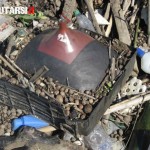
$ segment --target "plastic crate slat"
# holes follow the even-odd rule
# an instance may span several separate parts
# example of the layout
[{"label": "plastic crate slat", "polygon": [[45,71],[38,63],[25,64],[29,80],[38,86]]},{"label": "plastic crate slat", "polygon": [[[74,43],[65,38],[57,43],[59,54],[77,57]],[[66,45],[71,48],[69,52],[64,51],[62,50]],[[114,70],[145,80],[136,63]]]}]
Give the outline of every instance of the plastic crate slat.
[{"label": "plastic crate slat", "polygon": [[54,99],[47,100],[41,97],[40,97],[34,93],[29,91],[29,90],[21,88],[11,84],[6,81],[0,80],[0,104],[6,105],[12,107],[22,109],[28,111],[29,114],[32,114],[46,121],[50,124],[56,127],[56,128],[61,126],[59,125],[63,122],[65,122],[65,119],[62,106],[53,100]]},{"label": "plastic crate slat", "polygon": [[13,106],[13,102],[10,96],[6,86],[5,85],[4,83],[4,89],[8,96],[8,100],[9,99],[12,106]]}]

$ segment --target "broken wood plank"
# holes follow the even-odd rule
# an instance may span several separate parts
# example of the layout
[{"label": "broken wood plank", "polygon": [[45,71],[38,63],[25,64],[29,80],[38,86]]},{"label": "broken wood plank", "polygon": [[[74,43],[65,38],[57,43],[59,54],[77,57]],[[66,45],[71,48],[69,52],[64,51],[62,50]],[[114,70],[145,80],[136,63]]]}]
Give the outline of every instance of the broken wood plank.
[{"label": "broken wood plank", "polygon": [[106,11],[104,15],[104,17],[107,21],[109,19],[110,9],[110,3],[108,3],[107,6]]},{"label": "broken wood plank", "polygon": [[130,35],[128,30],[124,15],[123,14],[123,10],[121,9],[120,0],[110,0],[110,2],[111,6],[115,21],[117,30],[118,32],[119,40],[125,43],[125,44],[130,45],[131,43]]},{"label": "broken wood plank", "polygon": [[42,67],[33,75],[29,81],[34,83],[34,82],[48,72],[50,70],[45,66]]},{"label": "broken wood plank", "polygon": [[131,17],[129,25],[130,23],[130,25],[133,24],[134,24],[138,10],[139,10],[137,3],[134,7],[133,13]]},{"label": "broken wood plank", "polygon": [[125,0],[123,4],[123,15],[125,15],[128,9],[131,4],[131,0]]}]

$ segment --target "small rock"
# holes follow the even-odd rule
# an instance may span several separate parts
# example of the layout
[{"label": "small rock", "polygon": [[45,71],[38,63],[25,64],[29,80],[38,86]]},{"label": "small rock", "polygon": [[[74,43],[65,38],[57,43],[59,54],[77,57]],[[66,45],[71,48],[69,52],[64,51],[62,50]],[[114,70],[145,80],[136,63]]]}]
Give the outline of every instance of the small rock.
[{"label": "small rock", "polygon": [[59,91],[57,90],[53,93],[56,95],[60,94],[59,93]]},{"label": "small rock", "polygon": [[61,91],[60,94],[61,95],[63,96],[61,97],[65,97],[65,92]]},{"label": "small rock", "polygon": [[117,133],[117,131],[114,131],[113,134],[116,135]]},{"label": "small rock", "polygon": [[0,124],[0,129],[4,129],[5,127],[5,125],[3,123],[1,126]]},{"label": "small rock", "polygon": [[91,91],[87,90],[83,93],[88,94],[90,94],[90,92]]},{"label": "small rock", "polygon": [[85,119],[86,117],[86,115],[84,113],[82,116],[81,114],[81,119]]},{"label": "small rock", "polygon": [[60,92],[64,92],[65,90],[64,86],[63,88],[62,86],[60,89]]},{"label": "small rock", "polygon": [[147,48],[147,43],[143,43],[143,47],[146,48]]},{"label": "small rock", "polygon": [[89,113],[91,113],[93,108],[92,109],[92,105],[88,104],[87,103],[84,107],[84,112],[88,114]]},{"label": "small rock", "polygon": [[65,110],[65,115],[68,116],[70,115],[70,111],[69,110]]},{"label": "small rock", "polygon": [[44,28],[47,28],[49,26],[46,24],[44,24]]},{"label": "small rock", "polygon": [[118,136],[117,139],[118,141],[122,141],[123,140],[122,136]]},{"label": "small rock", "polygon": [[71,97],[69,98],[70,102],[73,102],[75,100],[73,99],[75,98]]},{"label": "small rock", "polygon": [[22,114],[22,110],[21,109],[17,109],[16,111],[18,114]]},{"label": "small rock", "polygon": [[57,7],[60,7],[61,5],[61,1],[59,0],[55,0],[55,3]]},{"label": "small rock", "polygon": [[118,133],[121,137],[123,135],[123,131],[124,130],[120,129],[119,128]]},{"label": "small rock", "polygon": [[16,113],[16,109],[14,108],[12,108],[11,111],[12,113]]},{"label": "small rock", "polygon": [[41,81],[39,78],[35,83],[38,85],[40,85]]},{"label": "small rock", "polygon": [[0,136],[4,135],[4,129],[0,128]]},{"label": "small rock", "polygon": [[63,103],[63,99],[62,95],[58,95],[57,94],[56,99],[59,103]]},{"label": "small rock", "polygon": [[42,91],[40,94],[43,98],[45,96],[45,92]]},{"label": "small rock", "polygon": [[75,92],[73,90],[69,89],[69,94],[71,95]]},{"label": "small rock", "polygon": [[11,123],[8,123],[7,126],[8,129],[11,129]]},{"label": "small rock", "polygon": [[7,109],[3,109],[3,113],[6,114],[7,114],[8,109],[7,111]]},{"label": "small rock", "polygon": [[82,104],[85,105],[87,104],[87,101],[86,100],[82,100]]},{"label": "small rock", "polygon": [[93,104],[93,99],[89,99],[89,103],[92,104]]},{"label": "small rock", "polygon": [[9,80],[12,84],[16,84],[17,82],[18,81],[14,78],[12,78]]},{"label": "small rock", "polygon": [[126,123],[128,124],[132,121],[132,117],[130,116],[126,116],[123,118]]},{"label": "small rock", "polygon": [[19,22],[18,24],[17,22],[17,27],[23,27],[23,24]]},{"label": "small rock", "polygon": [[6,136],[10,136],[12,134],[8,133],[3,134]]},{"label": "small rock", "polygon": [[14,131],[11,131],[10,135],[14,135]]},{"label": "small rock", "polygon": [[83,105],[81,104],[80,103],[78,107],[81,111],[83,109]]},{"label": "small rock", "polygon": [[79,100],[75,99],[77,100],[74,101],[76,105],[79,105]]}]

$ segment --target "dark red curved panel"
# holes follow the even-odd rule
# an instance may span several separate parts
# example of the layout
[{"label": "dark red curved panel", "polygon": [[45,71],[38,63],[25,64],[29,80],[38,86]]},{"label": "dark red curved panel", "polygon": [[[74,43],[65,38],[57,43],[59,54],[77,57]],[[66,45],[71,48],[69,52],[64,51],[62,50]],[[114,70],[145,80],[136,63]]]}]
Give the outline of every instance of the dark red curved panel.
[{"label": "dark red curved panel", "polygon": [[87,45],[92,41],[94,40],[94,39],[87,35],[81,32],[76,30],[72,30],[68,28],[67,28],[65,23],[61,22],[60,24],[60,28],[54,35],[46,36],[42,41],[40,44],[38,49],[39,51],[54,57],[68,64],[71,64],[73,61],[84,48]]}]

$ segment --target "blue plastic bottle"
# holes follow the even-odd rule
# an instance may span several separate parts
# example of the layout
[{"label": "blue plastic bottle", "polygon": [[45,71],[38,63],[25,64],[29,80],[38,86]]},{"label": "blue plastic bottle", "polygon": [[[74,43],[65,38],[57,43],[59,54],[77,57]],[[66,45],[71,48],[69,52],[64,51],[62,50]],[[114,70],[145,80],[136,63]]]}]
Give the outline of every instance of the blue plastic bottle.
[{"label": "blue plastic bottle", "polygon": [[27,116],[23,116],[19,118],[13,120],[12,123],[12,128],[14,132],[16,130],[22,126],[28,126],[36,128],[36,129],[44,127],[50,125],[48,123],[31,115],[25,115]]},{"label": "blue plastic bottle", "polygon": [[86,29],[90,30],[94,32],[95,32],[95,30],[92,23],[85,15],[81,14],[79,10],[77,10],[74,12],[77,19],[77,21],[80,27]]},{"label": "blue plastic bottle", "polygon": [[150,52],[144,52],[141,48],[137,48],[137,54],[141,59],[141,69],[146,73],[150,74]]}]

